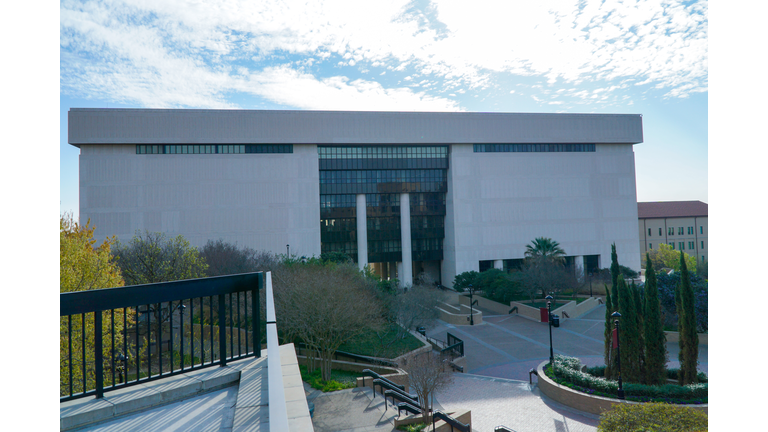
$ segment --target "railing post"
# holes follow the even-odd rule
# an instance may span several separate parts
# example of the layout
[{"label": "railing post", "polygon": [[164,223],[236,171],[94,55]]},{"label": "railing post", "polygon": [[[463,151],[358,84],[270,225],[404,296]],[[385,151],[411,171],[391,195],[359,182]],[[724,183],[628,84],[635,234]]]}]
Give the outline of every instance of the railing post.
[{"label": "railing post", "polygon": [[253,324],[253,342],[255,357],[260,358],[261,350],[260,317],[260,290],[264,285],[264,274],[263,272],[258,275],[258,283],[256,287],[252,292],[252,308],[253,312],[252,316]]},{"label": "railing post", "polygon": [[219,336],[220,366],[222,367],[226,366],[226,342],[225,319],[225,294],[218,294],[218,314]]},{"label": "railing post", "polygon": [[95,353],[95,359],[96,399],[103,398],[103,357],[102,312],[98,310],[94,312],[94,330],[95,342],[94,347]]}]

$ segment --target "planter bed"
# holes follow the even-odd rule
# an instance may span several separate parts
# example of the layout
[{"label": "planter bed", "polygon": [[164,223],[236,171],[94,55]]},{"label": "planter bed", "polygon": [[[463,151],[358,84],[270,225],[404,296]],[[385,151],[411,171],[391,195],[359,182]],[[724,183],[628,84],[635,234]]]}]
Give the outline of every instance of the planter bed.
[{"label": "planter bed", "polygon": [[[544,361],[538,367],[538,386],[542,393],[555,401],[579,410],[598,415],[618,404],[638,404],[651,401],[651,398],[636,396],[627,396],[638,399],[637,401],[617,399],[615,395],[610,395],[570,383],[562,384],[555,381],[545,373],[544,369],[549,361]],[[693,408],[708,413],[708,402],[689,398],[685,404],[675,404],[678,400],[662,397],[653,399],[654,401],[665,402],[675,406]]]}]

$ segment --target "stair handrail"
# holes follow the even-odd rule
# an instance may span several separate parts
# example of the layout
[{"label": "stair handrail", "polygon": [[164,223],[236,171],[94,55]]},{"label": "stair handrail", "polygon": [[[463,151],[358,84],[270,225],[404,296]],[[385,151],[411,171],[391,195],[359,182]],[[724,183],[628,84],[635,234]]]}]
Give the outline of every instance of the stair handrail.
[{"label": "stair handrail", "polygon": [[385,381],[378,379],[374,379],[373,383],[374,397],[375,398],[376,391],[375,390],[376,385],[380,385],[378,386],[381,387],[382,391],[381,393],[383,394],[383,389],[386,388],[389,390],[397,391],[407,396],[416,401],[418,401],[418,395],[411,394],[407,393],[399,388]]},{"label": "stair handrail", "polygon": [[406,395],[401,392],[392,390],[384,390],[385,406],[385,412],[387,409],[387,397],[392,397],[392,405],[396,407],[395,399],[401,402],[405,402],[414,405],[419,405],[419,402]]},{"label": "stair handrail", "polygon": [[402,402],[397,404],[398,412],[398,418],[400,417],[402,409],[403,410],[418,415],[422,413],[420,409],[417,407],[413,405],[406,402]]},{"label": "stair handrail", "polygon": [[440,411],[434,411],[432,418],[432,424],[434,430],[435,421],[438,419],[445,421],[451,427],[452,432],[454,427],[458,429],[461,432],[471,432],[471,423],[464,424],[457,420],[449,416],[445,413]]},{"label": "stair handrail", "polygon": [[375,379],[380,379],[394,386],[399,388],[400,390],[405,391],[405,385],[400,385],[388,379],[369,369],[362,369],[363,378],[363,387],[365,387],[365,376],[371,377]]}]

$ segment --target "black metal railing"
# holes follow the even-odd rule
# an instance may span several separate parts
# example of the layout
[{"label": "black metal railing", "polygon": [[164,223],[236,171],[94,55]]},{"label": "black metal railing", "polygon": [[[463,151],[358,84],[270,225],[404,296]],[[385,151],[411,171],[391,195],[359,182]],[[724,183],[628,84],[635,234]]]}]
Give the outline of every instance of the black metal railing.
[{"label": "black metal railing", "polygon": [[432,425],[434,430],[436,420],[442,420],[450,426],[450,430],[452,431],[456,430],[460,432],[471,432],[471,424],[464,424],[457,420],[440,411],[435,411],[432,417]]},{"label": "black metal railing", "polygon": [[[384,379],[374,379],[373,381],[374,399],[376,386],[380,386],[380,391],[383,395],[385,388],[389,390],[395,391],[401,394],[410,398],[418,403],[418,395],[412,394],[406,392],[397,385],[388,380]],[[385,405],[386,403],[386,397],[385,399]]]},{"label": "black metal railing", "polygon": [[215,365],[225,366],[227,361],[261,355],[261,322],[259,289],[264,286],[263,272],[66,293],[60,293],[60,402],[91,395],[101,398],[104,392]]},{"label": "black metal railing", "polygon": [[462,340],[456,337],[450,333],[447,333],[447,347],[441,350],[441,354],[449,353],[453,357],[460,357],[464,356],[464,345]]},{"label": "black metal railing", "polygon": [[387,398],[392,397],[392,403],[393,407],[397,407],[395,400],[402,402],[408,403],[417,407],[419,404],[418,400],[416,400],[408,396],[403,392],[395,390],[385,390],[383,394],[385,401],[385,412],[388,406],[387,402]]},{"label": "black metal railing", "polygon": [[[369,369],[363,369],[361,373],[362,373],[362,386],[365,387],[365,377],[367,376],[371,377],[375,379],[379,379],[383,381],[388,383],[393,386],[396,387],[404,392],[406,387],[403,385],[397,384],[390,380]],[[375,396],[375,388],[374,390],[374,398]]]},{"label": "black metal railing", "polygon": [[398,414],[398,418],[400,417],[401,413],[401,411],[405,410],[406,412],[410,412],[411,414],[420,415],[421,413],[421,409],[409,403],[405,402],[402,402],[397,404]]},{"label": "black metal railing", "polygon": [[[337,360],[350,361],[356,363],[362,363],[383,366],[396,368],[398,365],[395,363],[384,359],[355,354],[342,351],[336,351],[333,355],[333,360]],[[296,343],[295,346],[297,355],[303,355],[305,356],[311,352],[310,348],[305,343]],[[319,353],[315,351],[314,356],[319,358]]]}]

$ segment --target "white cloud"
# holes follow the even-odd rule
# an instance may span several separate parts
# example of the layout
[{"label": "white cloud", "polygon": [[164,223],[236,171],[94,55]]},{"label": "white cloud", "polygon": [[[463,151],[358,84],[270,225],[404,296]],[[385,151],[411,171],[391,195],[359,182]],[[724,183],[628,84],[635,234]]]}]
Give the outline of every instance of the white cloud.
[{"label": "white cloud", "polygon": [[[281,63],[304,60],[315,69],[334,56],[344,60],[339,65],[380,67],[414,76],[421,74],[439,79],[437,87],[446,90],[463,85],[470,90],[492,87],[495,73],[540,77],[550,85],[559,81],[578,85],[591,82],[621,80],[622,84],[651,85],[666,90],[666,97],[685,97],[691,93],[708,91],[707,1],[687,5],[660,0],[585,2],[581,0],[555,0],[536,2],[509,2],[477,0],[470,9],[462,0],[432,0],[429,13],[412,11],[419,6],[406,0],[366,3],[350,0],[304,2],[296,0],[207,0],[105,0],[82,3],[74,0],[61,0],[61,89],[89,95],[105,95],[122,101],[134,100],[146,106],[229,106],[222,94],[238,86],[232,74],[243,75],[243,70],[260,71],[275,65],[275,58],[282,58]],[[621,89],[608,86],[607,93]]]}]

